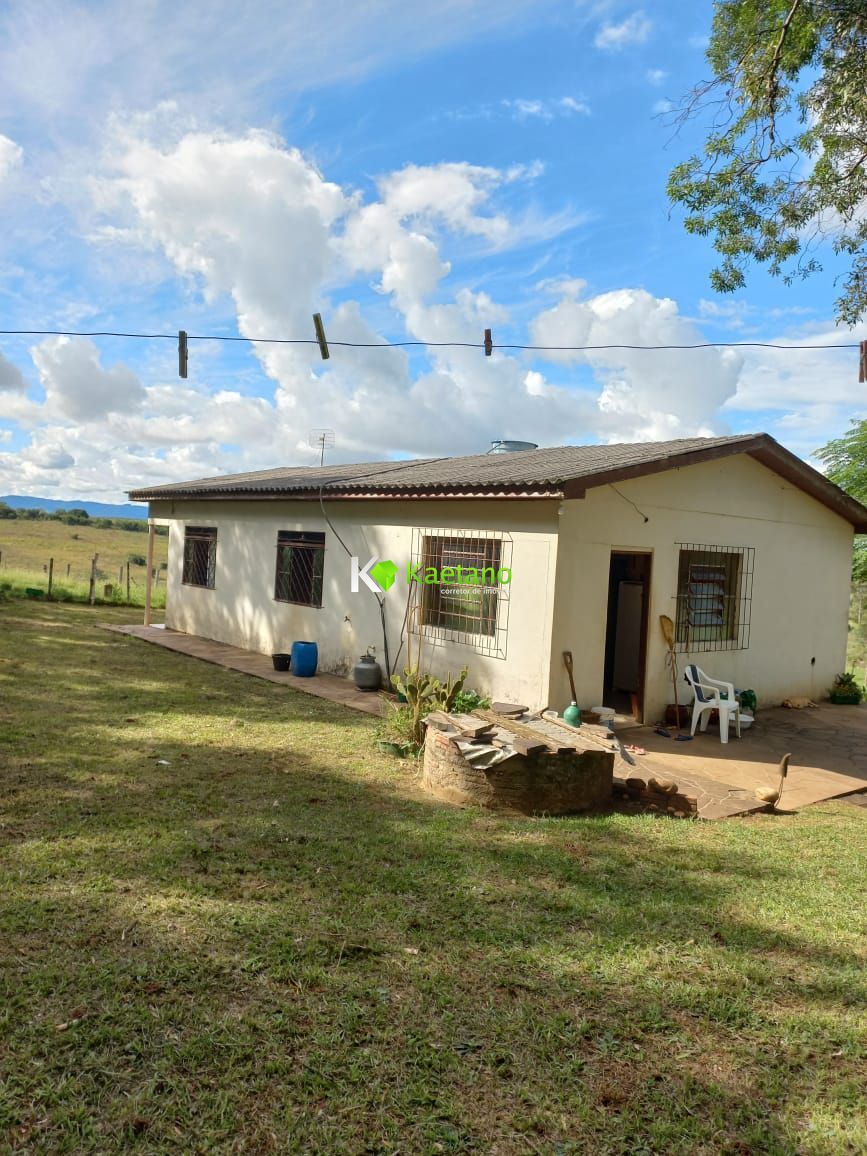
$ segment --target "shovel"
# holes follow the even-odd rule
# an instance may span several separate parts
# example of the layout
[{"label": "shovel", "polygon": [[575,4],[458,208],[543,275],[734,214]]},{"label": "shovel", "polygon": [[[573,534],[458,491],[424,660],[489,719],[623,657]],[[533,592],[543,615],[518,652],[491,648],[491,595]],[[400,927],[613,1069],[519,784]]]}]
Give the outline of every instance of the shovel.
[{"label": "shovel", "polygon": [[573,702],[577,702],[577,698],[574,680],[573,667],[573,657],[572,652],[567,650],[563,652],[563,662],[568,674]]}]

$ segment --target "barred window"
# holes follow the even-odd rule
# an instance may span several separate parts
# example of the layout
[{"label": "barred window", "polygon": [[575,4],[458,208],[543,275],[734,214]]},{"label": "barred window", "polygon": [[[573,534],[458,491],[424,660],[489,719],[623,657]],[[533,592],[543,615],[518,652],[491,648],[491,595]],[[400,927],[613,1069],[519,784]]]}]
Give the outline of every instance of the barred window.
[{"label": "barred window", "polygon": [[423,624],[461,633],[493,636],[496,626],[498,587],[497,574],[500,568],[500,542],[494,539],[447,537],[424,537],[422,552],[423,569],[435,568],[440,581],[423,587],[422,620]]},{"label": "barred window", "polygon": [[749,645],[750,620],[754,550],[747,547],[723,547],[680,543],[678,579],[676,633],[677,642],[687,651],[716,651],[746,649]]},{"label": "barred window", "polygon": [[185,532],[182,583],[212,589],[215,585],[215,574],[217,539],[217,528],[186,526]]},{"label": "barred window", "polygon": [[318,607],[322,606],[325,534],[318,532],[279,531],[277,539],[277,551],[274,600]]}]

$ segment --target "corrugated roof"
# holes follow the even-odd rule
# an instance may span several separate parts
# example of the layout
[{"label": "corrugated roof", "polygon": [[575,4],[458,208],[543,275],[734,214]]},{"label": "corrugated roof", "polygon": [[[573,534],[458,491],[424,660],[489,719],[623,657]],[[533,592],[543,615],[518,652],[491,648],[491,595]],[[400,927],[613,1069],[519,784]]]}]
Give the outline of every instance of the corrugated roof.
[{"label": "corrugated roof", "polygon": [[556,447],[507,453],[350,464],[320,467],[288,467],[166,485],[130,492],[139,500],[150,495],[233,493],[286,492],[324,488],[330,491],[337,489],[345,492],[467,487],[482,489],[488,486],[554,488],[599,470],[639,464],[688,452],[750,440],[752,434],[733,438],[701,439],[683,439],[668,442]]},{"label": "corrugated roof", "polygon": [[323,498],[452,497],[518,497],[580,497],[588,488],[745,452],[808,492],[853,523],[860,532],[867,532],[867,509],[765,434],[749,434],[715,438],[689,438],[664,442],[552,447],[518,452],[311,467],[287,467],[131,490],[130,500],[147,501],[187,497],[205,499],[247,498],[252,499]]}]

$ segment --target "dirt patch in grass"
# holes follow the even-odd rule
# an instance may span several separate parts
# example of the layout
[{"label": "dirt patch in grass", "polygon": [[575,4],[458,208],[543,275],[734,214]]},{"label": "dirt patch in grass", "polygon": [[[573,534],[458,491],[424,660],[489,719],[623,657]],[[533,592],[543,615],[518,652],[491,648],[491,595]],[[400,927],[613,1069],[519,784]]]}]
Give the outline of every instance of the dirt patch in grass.
[{"label": "dirt patch in grass", "polygon": [[374,718],[100,630],[99,623],[125,614],[101,608],[0,605],[3,748],[0,757],[0,977],[0,1122],[8,1149],[31,1152],[626,1153],[835,1153],[867,1151],[862,1082],[865,1060],[863,883],[867,861],[867,812],[827,803],[778,824],[771,817],[709,826],[619,815],[583,819],[518,821],[440,806],[419,795],[411,769],[375,752]]}]

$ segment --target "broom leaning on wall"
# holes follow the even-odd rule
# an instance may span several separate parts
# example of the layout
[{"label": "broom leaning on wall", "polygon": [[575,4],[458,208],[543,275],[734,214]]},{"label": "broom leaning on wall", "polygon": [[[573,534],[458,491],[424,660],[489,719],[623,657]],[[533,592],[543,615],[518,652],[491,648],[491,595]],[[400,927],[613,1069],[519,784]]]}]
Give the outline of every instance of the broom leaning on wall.
[{"label": "broom leaning on wall", "polygon": [[[676,727],[675,741],[691,741],[693,736],[682,733],[680,725],[678,690],[678,674],[675,643],[675,630],[674,623],[668,615],[661,615],[659,621],[667,648],[666,662],[671,671],[674,699]],[[664,726],[656,727],[656,732],[666,737],[671,737],[670,733]]]}]

